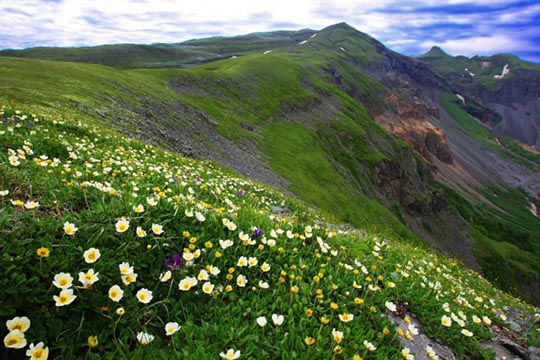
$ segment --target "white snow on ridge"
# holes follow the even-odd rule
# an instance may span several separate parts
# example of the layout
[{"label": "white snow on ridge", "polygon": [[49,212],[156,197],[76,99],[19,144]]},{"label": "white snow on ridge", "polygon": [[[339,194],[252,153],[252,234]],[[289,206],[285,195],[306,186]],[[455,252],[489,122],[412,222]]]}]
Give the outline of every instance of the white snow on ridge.
[{"label": "white snow on ridge", "polygon": [[508,74],[510,73],[510,69],[508,64],[505,64],[500,75],[494,75],[495,80],[496,79],[500,79],[503,78]]},{"label": "white snow on ridge", "polygon": [[455,96],[463,102],[464,105],[465,103],[465,98],[461,95],[456,93]]},{"label": "white snow on ridge", "polygon": [[313,38],[319,33],[315,33],[312,35],[311,36],[310,38]]},{"label": "white snow on ridge", "polygon": [[530,203],[528,208],[531,213],[535,216],[537,217],[539,216],[537,207],[536,207],[534,203]]},{"label": "white snow on ridge", "polygon": [[272,52],[272,50],[268,50],[264,52],[263,51],[263,55],[264,55],[268,54]]},{"label": "white snow on ridge", "polygon": [[472,77],[476,76],[475,75],[475,74],[471,72],[468,68],[465,68],[465,71]]},{"label": "white snow on ridge", "polygon": [[344,52],[346,52],[346,49],[340,46],[339,49]]},{"label": "white snow on ridge", "polygon": [[307,43],[308,41],[309,40],[305,40],[299,43],[298,44],[298,45],[302,45]]}]

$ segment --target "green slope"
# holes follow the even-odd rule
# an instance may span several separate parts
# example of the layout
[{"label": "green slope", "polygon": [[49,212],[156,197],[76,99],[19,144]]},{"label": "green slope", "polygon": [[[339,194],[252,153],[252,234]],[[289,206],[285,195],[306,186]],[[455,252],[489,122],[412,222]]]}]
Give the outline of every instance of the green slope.
[{"label": "green slope", "polygon": [[[367,231],[364,236],[336,230],[319,214],[265,186],[240,177],[212,163],[192,160],[117,134],[98,123],[62,119],[57,113],[32,115],[2,108],[0,128],[0,229],[4,237],[0,243],[0,318],[3,323],[17,316],[27,317],[31,324],[11,333],[1,329],[7,345],[0,348],[0,358],[23,358],[26,349],[16,349],[17,338],[35,344],[42,341],[51,358],[127,359],[140,358],[165,359],[171,358],[214,359],[233,348],[243,358],[266,359],[271,358],[324,359],[335,357],[374,359],[402,359],[401,337],[415,337],[412,330],[400,333],[384,313],[394,312],[404,318],[393,306],[407,304],[407,314],[416,316],[428,336],[449,346],[458,357],[494,359],[494,351],[481,348],[479,343],[492,340],[490,329],[509,328],[513,310],[533,315],[537,310],[496,289],[477,274],[442,256],[406,243],[383,239],[385,235]],[[470,335],[465,336],[460,325],[441,326],[442,317],[451,315],[463,322]],[[538,324],[534,324],[523,340],[525,345],[537,345]],[[68,273],[74,275],[73,283],[50,285]],[[67,301],[54,300],[63,291],[57,286],[67,286]],[[166,336],[166,323],[176,323],[178,331]],[[279,216],[272,213],[273,205],[288,209]],[[257,322],[259,316],[268,320],[263,328]],[[282,322],[272,320],[272,314],[284,316]],[[181,264],[173,258],[175,254],[186,260]],[[377,348],[370,352],[366,340]],[[229,246],[219,240],[231,239]],[[191,286],[181,286],[189,279]]]}]

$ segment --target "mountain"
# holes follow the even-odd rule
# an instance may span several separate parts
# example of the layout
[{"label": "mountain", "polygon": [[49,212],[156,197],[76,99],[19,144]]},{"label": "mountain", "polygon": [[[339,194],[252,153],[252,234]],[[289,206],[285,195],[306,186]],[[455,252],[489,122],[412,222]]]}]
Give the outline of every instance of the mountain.
[{"label": "mountain", "polygon": [[[372,37],[342,23],[317,31],[281,32],[249,35],[231,38],[213,38],[160,46],[208,54],[195,66],[192,60],[180,57],[164,60],[157,55],[133,62],[123,46],[111,45],[123,63],[114,67],[91,64],[87,57],[64,58],[65,51],[78,52],[82,49],[47,49],[47,57],[74,61],[67,62],[20,58],[41,55],[30,50],[4,52],[0,62],[0,99],[12,107],[30,112],[56,114],[114,128],[127,135],[194,158],[213,160],[244,175],[275,187],[322,211],[330,221],[348,223],[357,228],[382,234],[388,238],[421,246],[425,244],[452,257],[481,272],[500,288],[535,302],[539,301],[540,220],[537,213],[540,178],[538,154],[506,138],[499,138],[471,113],[498,121],[497,113],[478,100],[466,100],[465,104],[456,96],[453,83],[423,58],[415,59],[394,52]],[[433,55],[444,56],[444,52],[435,50]],[[170,66],[192,65],[174,69]],[[161,68],[147,69],[148,64]]]},{"label": "mountain", "polygon": [[[540,65],[524,61],[512,55],[476,56],[469,58],[462,56],[453,57],[445,53],[442,49],[435,47],[428,52],[418,58],[432,65],[434,70],[449,83],[453,91],[463,97],[468,113],[482,121],[497,137],[510,137],[518,140],[524,144],[538,148],[540,144],[540,123],[538,122],[540,105]],[[477,102],[487,110],[480,109],[476,106]]]}]

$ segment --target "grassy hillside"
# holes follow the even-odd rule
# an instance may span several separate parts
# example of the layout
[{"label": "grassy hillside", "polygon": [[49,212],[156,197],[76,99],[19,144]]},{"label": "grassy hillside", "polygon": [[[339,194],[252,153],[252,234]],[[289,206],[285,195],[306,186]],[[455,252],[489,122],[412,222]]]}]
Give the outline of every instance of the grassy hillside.
[{"label": "grassy hillside", "polygon": [[[457,263],[420,247],[385,239],[384,235],[369,231],[360,234],[341,231],[328,224],[321,215],[263,185],[244,179],[210,162],[195,161],[119,135],[88,119],[62,119],[57,113],[32,115],[2,108],[0,128],[0,230],[4,236],[1,244],[0,315],[2,323],[17,316],[29,319],[16,319],[1,330],[6,345],[0,349],[1,358],[23,358],[26,344],[43,342],[37,351],[48,351],[51,358],[108,358],[115,359],[188,357],[192,359],[216,358],[232,349],[241,358],[290,358],[323,359],[334,357],[374,359],[402,359],[404,348],[401,342],[416,338],[417,327],[398,331],[386,314],[409,320],[413,313],[422,324],[425,335],[449,345],[458,357],[494,358],[494,352],[479,345],[495,336],[490,331],[509,327],[510,307],[533,314],[536,310],[492,287],[486,280]],[[537,323],[523,336],[524,345],[536,345]]]}]

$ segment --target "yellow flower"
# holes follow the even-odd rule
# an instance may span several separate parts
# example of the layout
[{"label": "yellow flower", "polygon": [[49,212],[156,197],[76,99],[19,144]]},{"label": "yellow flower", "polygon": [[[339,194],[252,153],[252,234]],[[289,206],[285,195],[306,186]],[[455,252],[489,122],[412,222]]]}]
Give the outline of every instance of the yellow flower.
[{"label": "yellow flower", "polygon": [[78,229],[73,223],[65,222],[63,227],[64,231],[67,235],[73,236],[78,230]]},{"label": "yellow flower", "polygon": [[13,348],[17,349],[24,348],[27,344],[27,342],[25,338],[24,333],[19,330],[13,330],[6,335],[4,339],[4,344],[6,348]]},{"label": "yellow flower", "polygon": [[98,346],[98,340],[97,336],[89,336],[87,340],[88,345],[90,348],[94,348]]},{"label": "yellow flower", "polygon": [[143,288],[139,290],[138,291],[136,294],[137,299],[142,303],[146,304],[150,302],[152,299],[153,298],[152,291],[149,290],[145,288]]},{"label": "yellow flower", "polygon": [[160,275],[160,278],[159,278],[161,282],[166,282],[171,279],[172,275],[171,271],[169,270]]},{"label": "yellow flower", "polygon": [[385,327],[383,330],[383,334],[386,335],[387,335],[391,332],[390,331],[389,329]]},{"label": "yellow flower", "polygon": [[299,290],[300,289],[296,286],[292,286],[290,289],[291,293],[294,294],[298,294]]},{"label": "yellow flower", "polygon": [[338,345],[334,347],[333,351],[335,354],[339,354],[343,351],[342,350],[341,346]]},{"label": "yellow flower", "polygon": [[97,261],[101,255],[99,249],[97,249],[92,247],[84,252],[83,256],[85,260],[86,263],[93,263]]},{"label": "yellow flower", "polygon": [[312,310],[308,308],[305,312],[308,317],[312,316],[313,314],[313,310]]},{"label": "yellow flower", "polygon": [[339,306],[337,303],[332,302],[330,305],[331,309],[336,310],[340,307]]},{"label": "yellow flower", "polygon": [[338,344],[342,342],[344,335],[344,333],[340,331],[339,331],[334,328],[332,331],[332,335],[335,342],[338,343]]},{"label": "yellow flower", "polygon": [[305,338],[305,343],[309,346],[313,345],[315,343],[315,339],[312,337],[309,336]]},{"label": "yellow flower", "polygon": [[70,304],[74,301],[77,296],[73,294],[73,290],[71,289],[62,289],[59,295],[57,296],[52,296],[55,301],[55,305],[58,307],[65,306]]},{"label": "yellow flower", "polygon": [[330,321],[330,319],[324,316],[322,317],[321,318],[321,323],[325,325],[329,323]]},{"label": "yellow flower", "polygon": [[355,304],[360,305],[364,303],[364,300],[362,298],[358,298],[358,297],[354,299]]},{"label": "yellow flower", "polygon": [[14,317],[13,319],[6,321],[6,326],[10,332],[11,331],[18,330],[24,333],[26,331],[29,329],[31,323],[28,317],[24,316],[25,317]]},{"label": "yellow flower", "polygon": [[353,360],[363,360],[361,356],[357,354],[356,353],[353,357]]},{"label": "yellow flower", "polygon": [[122,299],[124,292],[118,285],[114,285],[109,289],[108,294],[109,297],[112,301],[117,302],[118,302]]},{"label": "yellow flower", "polygon": [[50,255],[50,251],[49,249],[45,247],[38,248],[36,252],[39,257],[48,257]]},{"label": "yellow flower", "polygon": [[139,276],[135,273],[130,273],[132,274],[121,275],[122,282],[126,285],[128,285],[132,283],[136,282],[137,276]]},{"label": "yellow flower", "polygon": [[26,352],[26,356],[30,357],[30,360],[46,360],[48,357],[49,351],[47,347],[45,347],[43,342],[39,342],[38,344],[34,346],[34,343],[30,344],[29,348]]},{"label": "yellow flower", "polygon": [[122,233],[128,230],[130,223],[129,221],[123,218],[117,221],[115,225],[116,230],[118,233]]}]

